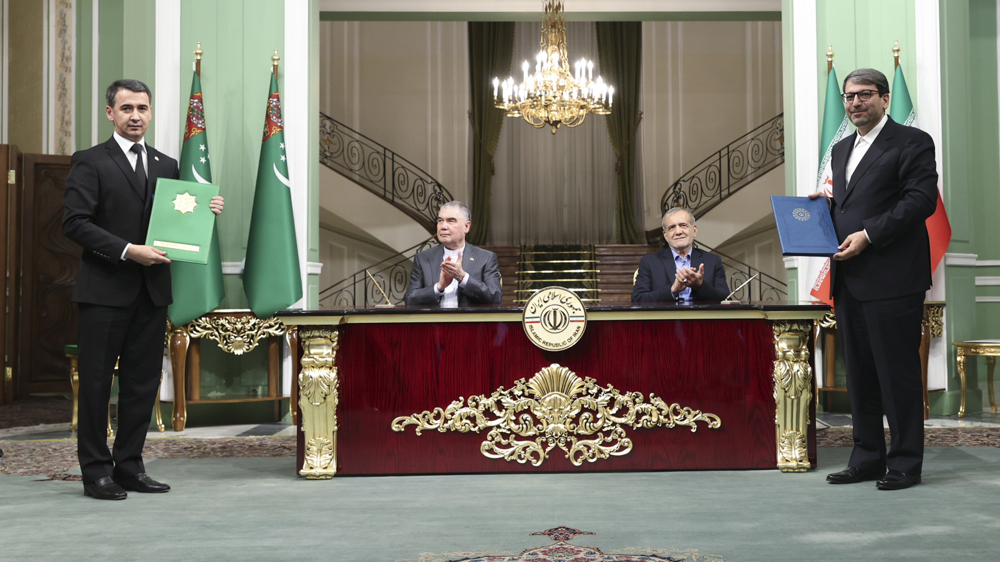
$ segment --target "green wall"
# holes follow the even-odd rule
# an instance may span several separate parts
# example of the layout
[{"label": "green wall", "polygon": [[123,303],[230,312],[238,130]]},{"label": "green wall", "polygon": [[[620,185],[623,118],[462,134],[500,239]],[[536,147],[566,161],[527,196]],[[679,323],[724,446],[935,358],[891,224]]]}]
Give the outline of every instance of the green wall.
[{"label": "green wall", "polygon": [[76,6],[76,57],[75,80],[75,137],[76,143],[75,150],[81,150],[91,147],[92,119],[94,109],[92,68],[94,63],[92,46],[93,34],[93,0],[78,0]]},{"label": "green wall", "polygon": [[[1000,222],[995,217],[1000,204],[1000,167],[997,156],[1000,152],[997,75],[997,6],[995,0],[940,0],[942,119],[942,190],[953,233],[949,252],[977,254],[980,260],[1000,260],[996,242],[1000,235]],[[882,70],[891,81],[894,73],[892,50],[894,40],[898,40],[901,48],[900,62],[920,121],[921,107],[916,86],[915,27],[916,0],[816,0],[817,36],[815,49],[818,119],[822,118],[825,91],[827,46],[833,44],[835,68],[840,81],[853,69],[864,66]],[[975,303],[975,296],[1000,296],[1000,287],[975,287],[976,276],[1000,276],[1000,267],[951,266],[945,266],[947,336],[950,341],[1000,337],[1000,303]],[[790,56],[784,60],[786,141],[786,179],[790,195],[795,193],[795,143],[794,69]],[[954,352],[949,346],[947,392],[931,394],[932,413],[951,414],[957,412],[959,383],[955,369]],[[801,4],[788,0],[782,0],[783,52],[792,53],[795,30],[791,18]],[[970,368],[968,410],[977,412],[981,403],[975,366]]]},{"label": "green wall", "polygon": [[[201,69],[201,80],[214,182],[220,186],[220,192],[226,199],[226,210],[218,220],[223,262],[241,262],[245,256],[263,126],[270,81],[271,58],[277,48],[283,60],[284,32],[284,4],[282,0],[182,0],[181,5],[181,70],[178,79],[181,85],[181,115],[186,115],[192,75],[193,51],[200,40],[204,52]],[[220,308],[247,308],[240,275],[225,275],[226,296]],[[283,72],[279,68],[279,89],[284,85]]]},{"label": "green wall", "polygon": [[[102,96],[107,86],[116,80],[123,78],[124,60],[123,44],[124,30],[124,0],[101,0],[99,4],[99,21],[98,25],[99,41],[97,58],[98,64],[98,91]],[[104,117],[104,108],[106,104],[103,99],[93,100],[92,111],[100,112],[97,119],[98,127],[98,138],[100,143],[109,138],[113,132],[113,124]],[[80,32],[80,25],[76,27]],[[152,68],[148,74],[152,75]],[[88,119],[91,114],[87,113]]]},{"label": "green wall", "polygon": [[[969,2],[969,44],[970,72],[970,110],[975,119],[972,123],[972,139],[969,157],[973,164],[969,172],[972,199],[976,202],[971,211],[973,222],[972,234],[974,251],[980,260],[1000,260],[1000,220],[996,219],[1000,205],[1000,167],[997,162],[1000,148],[998,109],[997,40],[997,6],[994,0],[974,0]],[[976,303],[974,338],[1000,338],[1000,303]],[[1000,297],[1000,286],[975,287],[975,296]],[[976,276],[1000,277],[1000,266],[976,267]]]}]

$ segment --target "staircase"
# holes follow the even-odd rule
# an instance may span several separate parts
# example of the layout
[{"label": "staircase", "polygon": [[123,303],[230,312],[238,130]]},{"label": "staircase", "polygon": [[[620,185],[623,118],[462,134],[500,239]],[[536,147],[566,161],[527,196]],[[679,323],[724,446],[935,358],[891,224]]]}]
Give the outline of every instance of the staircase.
[{"label": "staircase", "polygon": [[640,259],[647,254],[654,252],[661,248],[654,245],[601,245],[595,247],[595,253],[597,257],[598,281],[598,286],[600,290],[600,305],[610,306],[630,304],[634,277]]},{"label": "staircase", "polygon": [[514,306],[516,298],[518,285],[518,275],[520,250],[520,246],[483,246],[481,247],[496,254],[498,258],[499,269],[502,280],[502,304],[506,306]]}]

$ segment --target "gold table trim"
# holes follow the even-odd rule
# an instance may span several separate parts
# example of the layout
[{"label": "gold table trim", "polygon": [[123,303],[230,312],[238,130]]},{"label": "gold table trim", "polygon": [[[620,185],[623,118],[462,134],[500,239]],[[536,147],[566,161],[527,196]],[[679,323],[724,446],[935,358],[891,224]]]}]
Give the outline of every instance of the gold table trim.
[{"label": "gold table trim", "polygon": [[956,362],[961,384],[960,397],[960,405],[958,417],[964,417],[966,412],[966,403],[967,387],[965,357],[970,356],[982,356],[986,358],[988,373],[988,389],[990,405],[995,414],[998,410],[994,395],[994,374],[996,359],[1000,354],[1000,340],[994,343],[988,342],[968,342],[951,342],[956,348]]}]

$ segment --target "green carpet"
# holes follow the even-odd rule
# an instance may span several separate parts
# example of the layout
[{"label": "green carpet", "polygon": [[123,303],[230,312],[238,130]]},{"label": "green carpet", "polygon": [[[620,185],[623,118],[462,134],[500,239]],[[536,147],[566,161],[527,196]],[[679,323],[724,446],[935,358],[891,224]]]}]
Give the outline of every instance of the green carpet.
[{"label": "green carpet", "polygon": [[448,560],[449,553],[517,553],[549,543],[549,539],[530,534],[562,525],[596,534],[577,537],[571,543],[600,549],[606,553],[630,550],[693,551],[728,561],[783,561],[996,560],[999,520],[1000,449],[993,447],[935,447],[927,450],[923,485],[901,492],[879,492],[872,483],[834,487],[824,482],[826,473],[846,466],[849,448],[819,449],[820,469],[799,475],[769,471],[474,475],[336,478],[325,482],[296,479],[290,458],[153,459],[146,464],[151,475],[173,485],[171,493],[159,495],[132,494],[125,502],[100,502],[83,496],[80,482],[39,481],[37,476],[0,476],[0,560],[98,559],[159,560],[322,560],[341,561]]}]

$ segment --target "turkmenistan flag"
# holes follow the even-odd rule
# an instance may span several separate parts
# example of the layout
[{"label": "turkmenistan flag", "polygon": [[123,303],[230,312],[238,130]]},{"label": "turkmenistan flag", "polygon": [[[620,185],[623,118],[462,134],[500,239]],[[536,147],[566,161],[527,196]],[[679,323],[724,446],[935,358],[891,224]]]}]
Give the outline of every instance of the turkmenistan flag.
[{"label": "turkmenistan flag", "polygon": [[[213,230],[207,265],[179,262],[172,262],[171,267],[173,302],[168,308],[168,314],[174,326],[182,326],[216,308],[225,296],[217,225]],[[200,77],[194,72],[178,174],[181,180],[211,184],[212,180]]]},{"label": "turkmenistan flag", "polygon": [[276,311],[286,309],[303,297],[291,196],[291,185],[289,181],[277,78],[272,74],[256,183],[243,278],[244,289],[251,309],[258,318],[270,318]]},{"label": "turkmenistan flag", "polygon": [[[827,196],[832,196],[832,175],[831,158],[833,146],[843,138],[847,132],[849,123],[835,70],[832,67],[828,75],[820,143],[820,159],[815,192],[823,191]],[[806,272],[806,279],[813,281],[810,295],[827,304],[833,304],[830,294],[830,281],[829,277],[830,259],[812,258],[807,261]]]},{"label": "turkmenistan flag", "polygon": [[[937,205],[934,214],[925,221],[930,241],[932,273],[937,268],[946,253],[951,237],[951,229],[941,194],[941,187],[939,183]],[[918,127],[915,111],[910,97],[901,66],[897,66],[895,72],[892,88],[891,104],[888,115],[896,122],[907,126]]]}]

